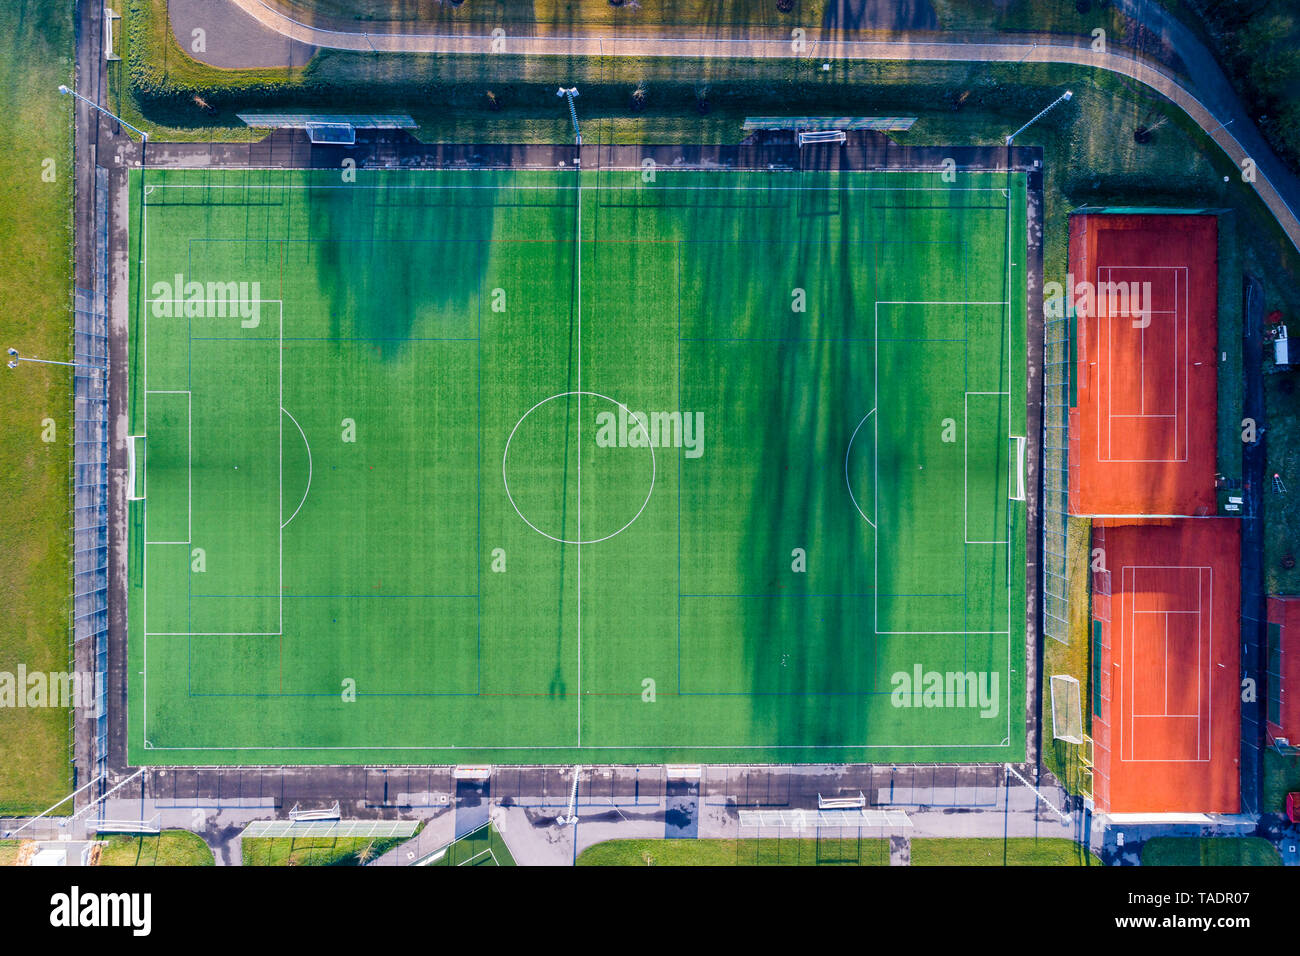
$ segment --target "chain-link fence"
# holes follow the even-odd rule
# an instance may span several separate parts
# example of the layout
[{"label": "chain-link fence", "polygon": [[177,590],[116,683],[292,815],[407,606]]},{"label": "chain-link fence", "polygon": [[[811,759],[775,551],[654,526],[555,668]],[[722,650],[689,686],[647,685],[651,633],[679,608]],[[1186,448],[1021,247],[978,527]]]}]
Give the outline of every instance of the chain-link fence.
[{"label": "chain-link fence", "polygon": [[104,693],[107,677],[108,609],[108,503],[109,499],[108,356],[108,169],[95,167],[94,269],[91,289],[75,289],[74,360],[73,603],[72,641],[92,641],[91,655],[95,672],[94,717],[95,724],[94,767],[92,776],[103,778],[107,756],[107,718]]},{"label": "chain-link fence", "polygon": [[1070,321],[1063,309],[1060,317],[1047,316],[1044,321],[1043,402],[1043,446],[1042,551],[1043,629],[1047,636],[1061,643],[1069,644],[1067,553],[1069,462],[1068,446],[1071,368]]}]

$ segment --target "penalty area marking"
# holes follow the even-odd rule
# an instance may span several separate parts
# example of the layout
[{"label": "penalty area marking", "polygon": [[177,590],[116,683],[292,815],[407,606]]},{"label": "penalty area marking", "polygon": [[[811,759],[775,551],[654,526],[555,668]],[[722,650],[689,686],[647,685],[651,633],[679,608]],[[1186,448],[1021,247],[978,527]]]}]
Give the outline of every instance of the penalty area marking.
[{"label": "penalty area marking", "polygon": [[[599,393],[581,390],[575,390],[555,394],[538,402],[524,413],[512,429],[505,446],[502,467],[503,483],[510,503],[519,516],[532,530],[549,539],[563,544],[586,545],[595,544],[611,539],[624,531],[638,519],[648,504],[653,493],[657,472],[657,466],[654,448],[644,422],[623,403]],[[646,440],[646,446],[650,451],[652,470],[650,484],[645,498],[637,512],[626,524],[609,534],[597,539],[583,540],[580,532],[577,540],[557,537],[542,530],[527,519],[516,503],[510,490],[507,471],[508,456],[511,443],[520,425],[539,407],[557,399],[583,395],[605,400],[625,411],[631,420],[635,421],[640,432]],[[579,446],[579,460],[581,457],[581,446]]]}]

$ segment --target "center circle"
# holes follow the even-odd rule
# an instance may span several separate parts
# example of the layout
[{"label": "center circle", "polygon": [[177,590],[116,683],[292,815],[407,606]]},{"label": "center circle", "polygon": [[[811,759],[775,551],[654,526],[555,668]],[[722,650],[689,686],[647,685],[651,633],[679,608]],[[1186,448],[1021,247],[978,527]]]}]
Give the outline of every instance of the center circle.
[{"label": "center circle", "polygon": [[[657,472],[656,454],[644,418],[619,401],[599,393],[579,390],[559,393],[539,401],[519,418],[506,441],[502,462],[503,481],[508,499],[519,517],[536,533],[562,544],[590,545],[605,541],[623,532],[639,518],[651,499]],[[644,450],[649,454],[649,481],[643,498],[637,490],[645,479]]]}]

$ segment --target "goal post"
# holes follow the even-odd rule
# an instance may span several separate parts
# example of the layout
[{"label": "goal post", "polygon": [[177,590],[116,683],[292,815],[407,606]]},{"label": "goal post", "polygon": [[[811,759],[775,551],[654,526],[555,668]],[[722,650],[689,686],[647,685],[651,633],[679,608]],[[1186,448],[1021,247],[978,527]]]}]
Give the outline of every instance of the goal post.
[{"label": "goal post", "polygon": [[802,130],[797,133],[798,146],[803,147],[808,145],[826,143],[845,143],[848,138],[844,130]]},{"label": "goal post", "polygon": [[1023,436],[1010,436],[1010,447],[1011,472],[1009,484],[1012,499],[1018,501],[1024,501],[1026,497],[1025,477],[1027,446],[1027,438]]},{"label": "goal post", "polygon": [[1074,744],[1083,744],[1084,732],[1081,705],[1080,685],[1077,679],[1068,675],[1052,675],[1050,679],[1052,727],[1053,738]]},{"label": "goal post", "polygon": [[137,462],[139,454],[137,447],[147,455],[146,439],[144,435],[130,435],[126,446],[128,462],[128,472],[127,485],[129,501],[139,501],[145,498],[143,481],[144,471],[142,467],[138,467]]}]

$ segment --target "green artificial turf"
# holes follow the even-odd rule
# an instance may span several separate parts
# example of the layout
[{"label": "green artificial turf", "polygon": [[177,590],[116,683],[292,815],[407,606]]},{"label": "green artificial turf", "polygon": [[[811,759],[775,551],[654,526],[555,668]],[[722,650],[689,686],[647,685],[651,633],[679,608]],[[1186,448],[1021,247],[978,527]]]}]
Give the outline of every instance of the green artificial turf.
[{"label": "green artificial turf", "polygon": [[[1025,178],[1007,174],[835,173],[589,172],[557,171],[359,172],[355,184],[330,171],[148,171],[133,178],[133,302],[131,414],[138,474],[130,519],[131,760],[145,763],[674,761],[1015,760],[1023,758],[1025,513],[1008,472],[1025,425]],[[210,303],[176,307],[178,277],[189,299],[229,292],[259,301],[235,316]]]},{"label": "green artificial turf", "polygon": [[1071,840],[1058,838],[958,838],[926,839],[911,840],[911,865],[918,866],[1100,866],[1103,862],[1086,848]]},{"label": "green artificial turf", "polygon": [[444,849],[441,854],[429,859],[426,865],[441,866],[513,866],[517,864],[496,827],[491,824],[486,824],[455,841]]}]

